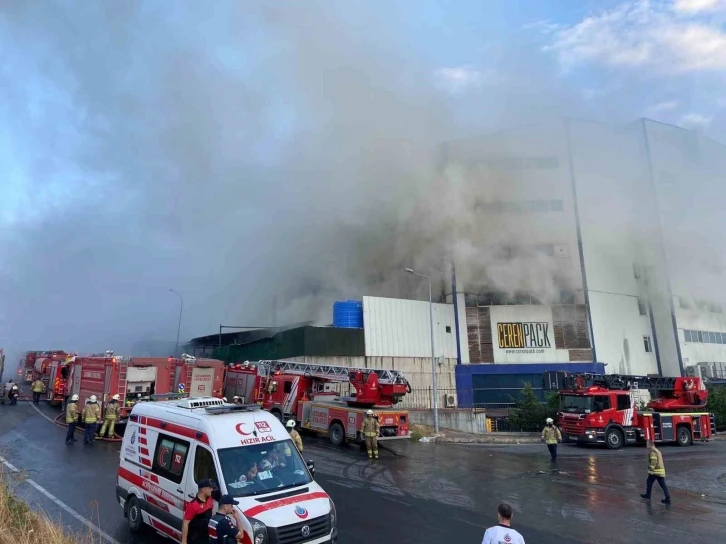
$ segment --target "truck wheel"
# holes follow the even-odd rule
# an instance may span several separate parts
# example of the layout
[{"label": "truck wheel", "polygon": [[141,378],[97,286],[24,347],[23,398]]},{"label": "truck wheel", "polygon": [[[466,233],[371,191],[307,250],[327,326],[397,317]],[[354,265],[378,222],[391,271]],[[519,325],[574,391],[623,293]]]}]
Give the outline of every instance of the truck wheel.
[{"label": "truck wheel", "polygon": [[133,496],[128,500],[127,513],[127,519],[129,528],[131,532],[139,532],[143,526],[143,522],[140,507],[137,498]]},{"label": "truck wheel", "polygon": [[613,450],[622,448],[624,443],[623,436],[620,430],[616,428],[612,428],[606,432],[606,442],[608,449],[613,449]]},{"label": "truck wheel", "polygon": [[329,430],[329,438],[331,443],[337,446],[343,444],[345,440],[345,433],[342,425],[338,422],[334,422],[331,426]]},{"label": "truck wheel", "polygon": [[682,447],[691,445],[691,433],[688,427],[682,426],[677,429],[677,444]]}]

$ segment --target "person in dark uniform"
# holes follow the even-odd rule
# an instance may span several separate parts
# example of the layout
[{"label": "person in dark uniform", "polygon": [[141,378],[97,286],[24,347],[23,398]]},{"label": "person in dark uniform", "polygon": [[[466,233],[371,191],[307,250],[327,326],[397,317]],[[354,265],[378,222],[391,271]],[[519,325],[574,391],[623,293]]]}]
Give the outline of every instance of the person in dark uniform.
[{"label": "person in dark uniform", "polygon": [[238,541],[242,541],[244,537],[244,533],[240,528],[242,525],[238,512],[233,508],[240,503],[229,495],[223,495],[219,500],[219,510],[210,520],[208,526],[209,544],[234,544]]},{"label": "person in dark uniform", "polygon": [[208,525],[213,513],[213,501],[219,499],[220,493],[218,489],[214,489],[214,482],[209,479],[204,479],[198,482],[198,492],[195,498],[190,501],[185,508],[182,529],[182,544],[209,544],[208,529]]}]

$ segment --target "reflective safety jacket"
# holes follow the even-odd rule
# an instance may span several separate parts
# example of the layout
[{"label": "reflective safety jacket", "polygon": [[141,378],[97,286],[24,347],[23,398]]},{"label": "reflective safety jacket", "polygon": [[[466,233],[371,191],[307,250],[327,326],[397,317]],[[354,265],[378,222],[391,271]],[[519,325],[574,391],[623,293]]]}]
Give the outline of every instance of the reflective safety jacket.
[{"label": "reflective safety jacket", "polygon": [[100,408],[98,403],[87,402],[83,410],[82,419],[84,423],[95,423],[99,420],[100,416]]},{"label": "reflective safety jacket", "polygon": [[649,468],[648,472],[650,475],[659,476],[665,477],[666,475],[664,464],[661,452],[658,449],[654,448],[649,451],[648,460],[649,458]]},{"label": "reflective safety jacket", "polygon": [[365,437],[378,437],[380,429],[380,425],[378,421],[375,417],[371,416],[366,416],[363,421],[362,425],[361,432]]},{"label": "reflective safety jacket", "polygon": [[303,444],[300,436],[298,432],[294,429],[290,431],[290,436],[293,442],[300,453],[302,453],[303,449]]},{"label": "reflective safety jacket", "polygon": [[120,406],[118,402],[112,400],[107,404],[105,408],[105,412],[104,416],[106,420],[115,420],[119,417],[120,413]]},{"label": "reflective safety jacket", "polygon": [[555,425],[550,426],[545,426],[542,432],[542,438],[547,445],[553,444],[557,444],[562,438],[560,431]]},{"label": "reflective safety jacket", "polygon": [[45,386],[43,382],[39,379],[38,379],[33,382],[31,389],[33,393],[40,393],[44,392],[45,388]]},{"label": "reflective safety jacket", "polygon": [[72,423],[77,422],[79,410],[78,405],[76,401],[70,401],[67,405],[65,415],[66,413],[66,423]]}]

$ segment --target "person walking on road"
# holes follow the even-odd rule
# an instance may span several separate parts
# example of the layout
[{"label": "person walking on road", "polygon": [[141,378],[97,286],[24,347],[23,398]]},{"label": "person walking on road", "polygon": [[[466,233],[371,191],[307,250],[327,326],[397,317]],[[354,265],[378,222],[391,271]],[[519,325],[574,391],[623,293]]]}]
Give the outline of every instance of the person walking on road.
[{"label": "person walking on road", "polygon": [[74,435],[78,419],[79,410],[77,402],[79,398],[77,394],[72,395],[72,396],[67,404],[65,412],[65,419],[68,426],[68,430],[65,443],[69,444],[73,442],[78,442]]},{"label": "person walking on road", "polygon": [[240,503],[229,495],[222,495],[218,502],[219,505],[218,512],[211,517],[208,527],[209,544],[233,544],[244,539],[244,532],[240,530],[242,524],[238,512],[233,508]]},{"label": "person walking on road", "polygon": [[665,497],[661,502],[665,504],[671,504],[671,499],[665,479],[666,474],[662,454],[656,447],[654,441],[647,441],[649,466],[648,471],[648,475],[646,483],[646,494],[641,494],[641,498],[650,499],[653,484],[656,480],[664,492]]},{"label": "person walking on road", "polygon": [[33,402],[36,406],[39,404],[40,396],[44,393],[46,388],[45,385],[40,378],[36,378],[36,379],[32,384],[31,389],[33,398]]},{"label": "person walking on road", "polygon": [[513,515],[512,507],[505,503],[501,503],[498,507],[497,511],[498,525],[490,527],[486,530],[481,544],[525,544],[524,538],[519,532],[511,528],[511,522]]},{"label": "person walking on road", "polygon": [[93,394],[86,403],[82,413],[82,420],[85,426],[84,439],[84,444],[94,443],[96,429],[101,413],[100,408],[97,402],[97,397]]},{"label": "person walking on road", "polygon": [[303,444],[301,438],[299,434],[295,429],[296,423],[293,419],[289,419],[286,425],[289,432],[291,439],[300,453],[304,452],[303,451]]},{"label": "person walking on road", "polygon": [[557,444],[563,439],[560,430],[555,426],[552,418],[546,418],[546,425],[542,432],[541,439],[547,446],[553,462],[557,462]]},{"label": "person walking on road", "polygon": [[119,401],[120,395],[116,394],[112,398],[110,402],[106,405],[104,413],[104,422],[101,428],[100,434],[100,438],[103,438],[108,428],[108,438],[113,438],[115,433],[115,427],[116,421],[120,414],[121,408],[118,401]]},{"label": "person walking on road", "polygon": [[369,460],[373,458],[378,459],[379,455],[377,441],[380,430],[380,425],[377,419],[376,419],[372,410],[368,410],[362,424],[361,432],[365,440]]}]

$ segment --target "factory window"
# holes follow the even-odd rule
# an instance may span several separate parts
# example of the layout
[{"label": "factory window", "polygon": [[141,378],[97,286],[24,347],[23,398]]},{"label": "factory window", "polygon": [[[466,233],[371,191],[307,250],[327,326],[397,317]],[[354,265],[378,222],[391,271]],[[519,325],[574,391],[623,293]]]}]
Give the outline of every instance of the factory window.
[{"label": "factory window", "polygon": [[451,328],[450,326],[446,326],[445,329],[446,333],[451,333]]},{"label": "factory window", "polygon": [[550,256],[554,256],[554,245],[552,244],[540,244],[542,245],[537,245],[536,248],[537,252]]},{"label": "factory window", "polygon": [[709,337],[708,339],[709,343],[716,343],[716,336],[714,332],[710,332],[708,333]]},{"label": "factory window", "polygon": [[645,352],[650,353],[652,352],[652,347],[651,340],[650,336],[643,336],[644,346]]},{"label": "factory window", "polygon": [[698,342],[703,343],[706,341],[702,332],[703,331],[697,331]]},{"label": "factory window", "polygon": [[637,301],[639,313],[642,317],[647,315],[646,306],[645,302],[642,299],[638,298]]},{"label": "factory window", "polygon": [[684,330],[684,336],[685,342],[691,342],[691,331],[689,330]]}]

